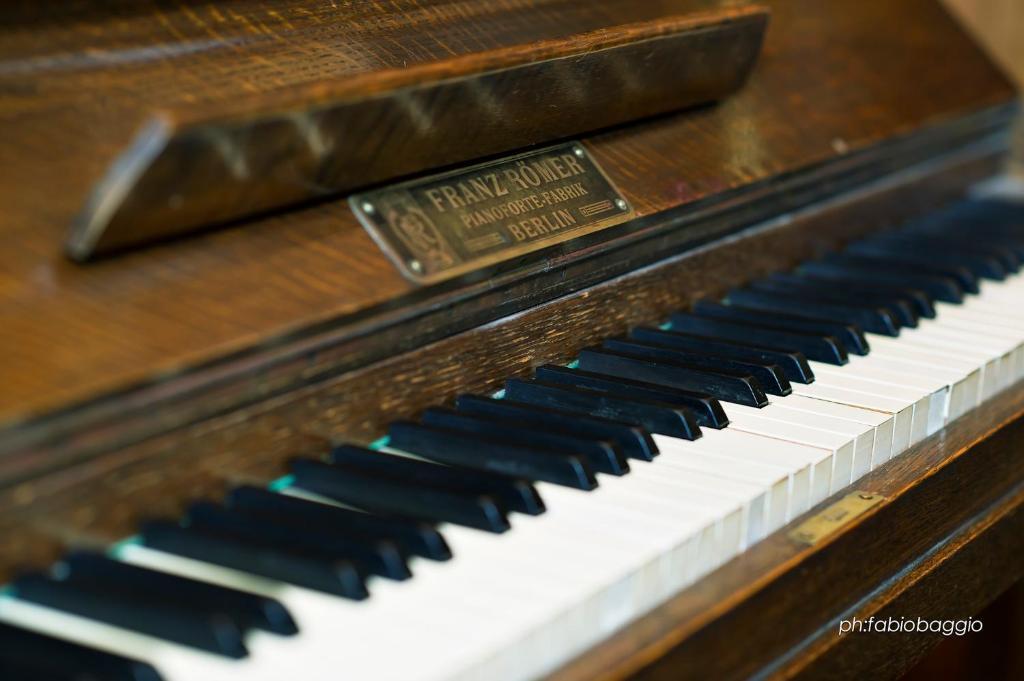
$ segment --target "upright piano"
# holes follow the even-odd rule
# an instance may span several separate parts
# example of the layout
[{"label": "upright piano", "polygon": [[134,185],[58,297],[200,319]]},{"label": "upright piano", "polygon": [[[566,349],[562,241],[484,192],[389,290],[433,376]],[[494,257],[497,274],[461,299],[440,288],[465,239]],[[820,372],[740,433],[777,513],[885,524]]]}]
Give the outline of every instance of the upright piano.
[{"label": "upright piano", "polygon": [[1006,166],[1018,104],[1012,84],[936,0],[821,2],[814,0],[391,0],[134,1],[9,4],[0,11],[0,378],[0,675],[4,680],[391,681],[899,677],[947,635],[974,636],[986,623],[978,614],[1024,574],[1024,205]]}]

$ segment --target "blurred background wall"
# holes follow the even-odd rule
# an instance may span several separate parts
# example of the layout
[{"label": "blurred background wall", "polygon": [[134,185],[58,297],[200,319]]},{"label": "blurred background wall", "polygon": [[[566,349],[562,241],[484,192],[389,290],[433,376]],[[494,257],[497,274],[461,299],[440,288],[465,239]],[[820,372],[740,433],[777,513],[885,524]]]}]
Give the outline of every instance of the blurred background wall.
[{"label": "blurred background wall", "polygon": [[[989,51],[992,56],[1016,82],[1019,89],[1024,93],[1024,0],[942,0],[950,9]],[[1015,138],[1015,171],[1019,174],[1024,173],[1024,121],[1018,121]]]},{"label": "blurred background wall", "polygon": [[945,3],[985,45],[992,55],[1016,81],[1019,87],[1024,88],[1024,0],[944,0]]}]

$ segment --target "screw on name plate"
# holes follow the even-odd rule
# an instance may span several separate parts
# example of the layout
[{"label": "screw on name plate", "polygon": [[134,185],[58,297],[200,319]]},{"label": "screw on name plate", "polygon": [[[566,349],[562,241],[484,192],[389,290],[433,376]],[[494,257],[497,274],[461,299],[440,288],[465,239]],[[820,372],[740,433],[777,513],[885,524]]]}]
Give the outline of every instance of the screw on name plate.
[{"label": "screw on name plate", "polygon": [[582,158],[585,154],[584,150],[580,147],[574,147],[574,152],[576,156]]},{"label": "screw on name plate", "polygon": [[423,272],[423,267],[420,261],[415,259],[413,259],[408,262],[408,266],[410,270],[418,274]]},{"label": "screw on name plate", "polygon": [[362,211],[367,214],[372,214],[375,210],[374,206],[368,202],[362,202],[361,207]]},{"label": "screw on name plate", "polygon": [[628,205],[626,201],[620,198],[621,199],[616,199],[615,204],[619,209],[624,211],[628,209]]}]

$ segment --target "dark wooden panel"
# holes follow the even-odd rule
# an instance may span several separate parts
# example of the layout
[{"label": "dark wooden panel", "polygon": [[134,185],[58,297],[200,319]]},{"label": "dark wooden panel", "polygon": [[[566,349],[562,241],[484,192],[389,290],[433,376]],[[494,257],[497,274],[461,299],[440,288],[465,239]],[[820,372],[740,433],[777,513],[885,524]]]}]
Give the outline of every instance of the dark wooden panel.
[{"label": "dark wooden panel", "polygon": [[79,260],[362,187],[401,176],[569,137],[723,98],[740,86],[752,68],[762,41],[768,14],[763,8],[748,6],[715,8],[690,13],[591,29],[589,3],[564,6],[560,13],[565,31],[583,30],[558,39],[538,40],[525,20],[518,44],[389,70],[336,74],[328,80],[207,106],[153,114],[96,187],[69,237],[68,253]]},{"label": "dark wooden panel", "polygon": [[[400,317],[418,300],[437,310],[456,305],[462,291],[444,287],[415,292],[395,271],[341,203],[331,202],[84,267],[69,264],[60,253],[64,233],[94,182],[153,107],[198,105],[315,80],[330,71],[426,62],[452,52],[463,54],[513,43],[519,27],[495,19],[507,8],[536,7],[535,20],[551,38],[559,36],[561,0],[464,4],[404,2],[346,4],[367,39],[354,41],[334,22],[331,5],[250,1],[225,7],[210,3],[103,3],[103,11],[84,2],[70,4],[57,22],[40,3],[7,4],[0,32],[0,197],[5,211],[0,226],[0,353],[5,359],[0,395],[0,423],[9,428],[145,385],[160,394],[168,377],[185,374],[171,391],[191,383],[198,367],[216,367],[225,359],[331,329],[350,338],[366,327]],[[763,57],[747,86],[725,104],[589,137],[585,142],[642,216],[690,208],[695,216],[717,200],[726,202],[746,190],[756,197],[774,181],[878,149],[887,141],[941,129],[966,115],[1005,104],[1014,96],[1011,87],[932,0],[870,0],[839,5],[811,0],[775,0]],[[584,3],[595,25],[638,12],[662,16],[708,6],[686,0]],[[401,25],[375,24],[384,4],[409,11]],[[549,287],[549,297],[567,294],[586,284],[572,278]],[[558,252],[533,268],[558,268],[589,253],[571,259]],[[105,27],[103,49],[93,49],[99,26]],[[318,38],[298,45],[288,38],[305,34]],[[116,23],[102,20],[111,7],[120,12]],[[78,442],[87,435],[75,431],[58,436]]]},{"label": "dark wooden panel", "polygon": [[[314,355],[282,373],[307,372],[317,377],[305,385],[273,394],[277,373],[260,373],[257,383],[270,394],[248,406],[176,428],[119,448],[89,449],[90,439],[109,443],[158,417],[171,420],[173,416],[140,408],[136,417],[127,402],[100,427],[4,458],[3,476],[9,483],[0,490],[0,579],[17,563],[50,559],[55,541],[103,545],[132,533],[140,519],[154,513],[174,513],[198,496],[220,494],[227,485],[245,480],[263,484],[281,474],[288,457],[325,450],[331,440],[367,442],[377,438],[392,419],[414,416],[425,407],[451,400],[458,392],[496,390],[505,377],[523,375],[542,362],[566,362],[583,346],[638,324],[661,321],[672,310],[684,308],[699,297],[717,295],[747,279],[780,270],[862,234],[959,196],[969,180],[991,174],[997,161],[989,154],[969,154],[940,162],[936,160],[826,204],[753,229],[738,238],[667,258],[659,263],[536,307],[495,324],[485,325],[343,374],[317,376]],[[374,335],[336,348],[340,354],[360,354],[384,339]],[[670,240],[657,241],[667,256],[675,246]],[[193,399],[185,399],[178,409],[196,409]],[[203,394],[208,402],[222,396],[216,392]],[[228,389],[227,404],[237,402]]]},{"label": "dark wooden panel", "polygon": [[936,678],[942,678],[948,681],[973,681],[978,678],[1008,681],[1024,678],[1024,580],[1019,580],[1016,584],[993,601],[974,617],[984,623],[983,629],[968,636],[948,638],[942,641],[902,677],[902,681],[931,681]]},{"label": "dark wooden panel", "polygon": [[[982,609],[1024,576],[1024,488],[1019,484],[1016,489],[939,543],[936,547],[897,573],[872,594],[867,602],[844,612],[841,618],[867,621],[872,617],[879,619],[941,621],[980,619],[988,630],[1012,623],[987,620]],[[897,679],[944,638],[939,632],[877,632],[837,637],[835,630],[826,630],[815,640],[808,642],[772,669],[773,673],[790,678],[850,680],[861,679],[867,674],[877,679]],[[984,674],[979,666],[970,678],[1011,678]]]}]

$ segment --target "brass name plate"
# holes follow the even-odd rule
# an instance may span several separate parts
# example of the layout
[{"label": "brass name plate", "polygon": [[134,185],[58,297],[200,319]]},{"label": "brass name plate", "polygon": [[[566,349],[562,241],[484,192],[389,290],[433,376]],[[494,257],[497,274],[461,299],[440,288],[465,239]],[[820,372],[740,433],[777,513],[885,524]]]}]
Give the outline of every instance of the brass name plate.
[{"label": "brass name plate", "polygon": [[487,266],[630,219],[635,214],[581,144],[569,143],[351,196],[350,206],[369,233],[405,276],[418,283],[430,283]]},{"label": "brass name plate", "polygon": [[848,494],[838,501],[803,522],[787,534],[795,542],[812,546],[831,535],[885,499],[883,496],[865,491],[855,491]]}]

